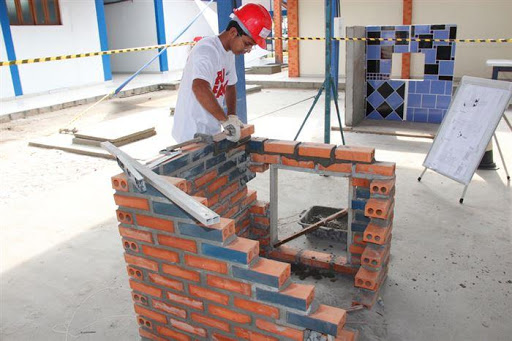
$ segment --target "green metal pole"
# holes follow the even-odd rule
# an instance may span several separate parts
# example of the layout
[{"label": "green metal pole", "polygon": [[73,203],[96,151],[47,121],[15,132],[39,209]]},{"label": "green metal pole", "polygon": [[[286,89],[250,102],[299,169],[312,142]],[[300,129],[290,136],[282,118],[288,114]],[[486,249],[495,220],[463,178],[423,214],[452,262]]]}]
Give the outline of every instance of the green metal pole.
[{"label": "green metal pole", "polygon": [[331,116],[330,118],[331,100],[332,91],[331,89],[332,85],[331,78],[331,58],[332,34],[331,30],[332,10],[331,0],[325,0],[325,20],[326,24],[325,29],[326,29],[325,38],[325,84],[325,112],[324,135],[324,143],[330,143],[330,124]]}]

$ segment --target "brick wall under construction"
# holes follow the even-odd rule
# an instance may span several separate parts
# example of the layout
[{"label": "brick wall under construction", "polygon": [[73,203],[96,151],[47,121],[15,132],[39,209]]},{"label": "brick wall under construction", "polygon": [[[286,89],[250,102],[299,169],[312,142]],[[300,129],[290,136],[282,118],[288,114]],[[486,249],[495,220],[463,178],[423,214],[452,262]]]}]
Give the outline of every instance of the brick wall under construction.
[{"label": "brick wall under construction", "polygon": [[[141,193],[122,174],[112,177],[119,227],[141,337],[152,340],[305,340],[312,331],[340,340],[355,340],[357,333],[345,328],[346,310],[315,302],[315,286],[292,282],[290,263],[300,262],[317,267],[330,269],[355,276],[355,285],[360,288],[353,302],[371,307],[387,272],[394,202],[394,164],[374,161],[374,149],[251,138],[254,126],[245,126],[239,143],[228,142],[224,134],[216,135],[210,144],[199,143],[183,148],[181,154],[157,167],[152,171],[222,216],[220,223],[210,226],[203,225],[147,183],[147,192]],[[354,242],[350,247],[352,263],[347,263],[345,257],[317,254],[308,250],[295,250],[282,246],[274,249],[270,243],[269,204],[258,199],[256,192],[247,188],[247,182],[276,163],[294,167],[303,167],[320,172],[339,172],[349,177],[352,185],[351,222],[354,229]]]}]

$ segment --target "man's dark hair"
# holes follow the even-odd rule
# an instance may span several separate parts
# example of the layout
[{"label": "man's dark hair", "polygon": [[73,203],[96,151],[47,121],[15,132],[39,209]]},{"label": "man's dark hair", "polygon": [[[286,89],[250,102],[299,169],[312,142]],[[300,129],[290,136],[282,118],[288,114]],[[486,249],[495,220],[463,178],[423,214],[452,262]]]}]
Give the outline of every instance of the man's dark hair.
[{"label": "man's dark hair", "polygon": [[236,31],[237,29],[238,36],[240,36],[247,35],[237,22],[233,20],[231,20],[228,24],[226,30],[227,31],[228,31],[232,28],[235,27]]}]

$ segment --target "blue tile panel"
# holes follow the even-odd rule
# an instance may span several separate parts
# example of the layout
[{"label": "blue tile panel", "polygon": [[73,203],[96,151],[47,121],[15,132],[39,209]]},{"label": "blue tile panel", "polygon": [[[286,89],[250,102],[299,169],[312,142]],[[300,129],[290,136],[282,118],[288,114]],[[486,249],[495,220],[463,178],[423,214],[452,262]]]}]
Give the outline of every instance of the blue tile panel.
[{"label": "blue tile panel", "polygon": [[[406,120],[411,121],[437,123],[441,122],[448,109],[452,93],[456,43],[448,42],[422,41],[400,41],[396,40],[391,42],[379,41],[366,41],[366,80],[367,84],[366,95],[366,119]],[[388,26],[366,26],[366,38],[456,39],[457,25],[449,24],[434,24],[436,25]],[[425,54],[424,81],[409,81],[407,90],[403,81],[390,80],[392,53],[408,53],[406,52],[421,53]]]},{"label": "blue tile panel", "polygon": [[331,335],[337,335],[338,329],[338,325],[336,324],[325,321],[312,318],[306,315],[302,315],[291,312],[287,312],[287,322],[292,324],[323,333]]},{"label": "blue tile panel", "polygon": [[307,304],[306,300],[291,296],[282,294],[278,292],[268,291],[260,288],[256,288],[256,298],[262,301],[279,304],[287,307],[304,311],[308,310],[307,309]]}]

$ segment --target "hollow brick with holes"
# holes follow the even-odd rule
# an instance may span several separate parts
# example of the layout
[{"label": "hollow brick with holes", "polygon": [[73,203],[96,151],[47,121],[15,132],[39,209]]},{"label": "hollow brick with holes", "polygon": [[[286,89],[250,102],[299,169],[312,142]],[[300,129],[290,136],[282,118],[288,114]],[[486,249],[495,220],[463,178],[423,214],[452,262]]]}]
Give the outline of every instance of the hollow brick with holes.
[{"label": "hollow brick with holes", "polygon": [[138,303],[144,305],[148,305],[148,300],[146,296],[140,294],[134,293],[132,291],[132,298],[135,303]]},{"label": "hollow brick with holes", "polygon": [[133,217],[131,213],[120,210],[117,210],[116,213],[117,218],[119,222],[126,224],[133,224]]},{"label": "hollow brick with holes", "polygon": [[133,241],[132,241],[122,238],[122,243],[124,248],[128,251],[139,252],[139,249],[137,243],[136,243]]},{"label": "hollow brick with holes", "polygon": [[383,219],[387,219],[390,212],[392,208],[393,202],[391,199],[380,199],[372,198],[367,201],[365,208],[365,215],[368,217]]},{"label": "hollow brick with holes", "polygon": [[395,185],[395,179],[392,179],[388,180],[375,180],[371,181],[370,188],[371,195],[372,194],[389,195],[392,191]]},{"label": "hollow brick with holes", "polygon": [[129,190],[128,180],[125,174],[121,173],[112,177],[111,178],[112,188],[118,191],[128,192]]},{"label": "hollow brick with holes", "polygon": [[377,244],[382,245],[387,242],[392,231],[392,225],[385,227],[378,226],[374,224],[370,223],[365,230],[363,235],[363,239],[365,242]]},{"label": "hollow brick with holes", "polygon": [[137,316],[137,320],[139,325],[144,327],[151,328],[152,328],[152,322],[147,319],[141,316]]},{"label": "hollow brick with holes", "polygon": [[361,264],[372,268],[379,269],[384,263],[389,254],[390,248],[389,244],[383,247],[377,246],[368,245],[361,256]]},{"label": "hollow brick with holes", "polygon": [[142,270],[129,266],[127,266],[127,272],[129,276],[137,279],[142,280],[143,278],[143,274]]}]

